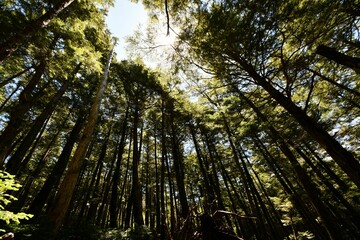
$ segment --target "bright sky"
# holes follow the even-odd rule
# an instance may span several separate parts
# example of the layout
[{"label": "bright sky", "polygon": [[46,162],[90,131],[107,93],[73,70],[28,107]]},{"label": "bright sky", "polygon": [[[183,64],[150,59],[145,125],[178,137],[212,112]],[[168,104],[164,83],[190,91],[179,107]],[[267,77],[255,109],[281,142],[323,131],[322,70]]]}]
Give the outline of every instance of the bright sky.
[{"label": "bright sky", "polygon": [[115,50],[117,54],[117,59],[120,60],[126,59],[125,45],[125,39],[127,35],[132,35],[139,25],[145,25],[147,18],[147,13],[143,7],[140,1],[137,3],[130,2],[129,0],[116,0],[115,6],[109,10],[109,14],[106,20],[108,26],[115,37],[119,38],[118,44]]}]

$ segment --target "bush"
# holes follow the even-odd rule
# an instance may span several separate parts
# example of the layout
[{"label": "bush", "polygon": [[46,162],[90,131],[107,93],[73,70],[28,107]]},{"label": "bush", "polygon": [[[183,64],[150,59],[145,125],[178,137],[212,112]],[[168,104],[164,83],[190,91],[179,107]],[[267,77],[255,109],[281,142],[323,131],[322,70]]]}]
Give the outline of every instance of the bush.
[{"label": "bush", "polygon": [[136,226],[125,231],[124,238],[124,239],[135,240],[150,240],[152,239],[152,235],[151,231],[147,226],[143,225],[141,226]]},{"label": "bush", "polygon": [[[14,213],[10,211],[5,210],[5,206],[11,202],[17,200],[17,198],[16,198],[7,192],[11,191],[18,191],[21,186],[21,185],[15,182],[14,176],[4,171],[0,171],[0,220],[1,220],[5,221],[7,225],[11,222],[19,224],[21,219],[28,219],[32,217],[33,215],[20,212],[21,213]],[[4,229],[0,229],[0,231],[5,231]]]}]

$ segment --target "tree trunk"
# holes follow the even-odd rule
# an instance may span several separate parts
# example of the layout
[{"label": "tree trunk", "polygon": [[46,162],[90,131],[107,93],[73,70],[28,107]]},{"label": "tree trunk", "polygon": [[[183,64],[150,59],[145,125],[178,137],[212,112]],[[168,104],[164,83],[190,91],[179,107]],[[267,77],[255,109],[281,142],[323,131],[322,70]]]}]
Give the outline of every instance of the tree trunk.
[{"label": "tree trunk", "polygon": [[60,132],[60,130],[54,137],[50,144],[47,147],[47,148],[40,158],[40,159],[34,171],[28,175],[26,183],[21,190],[21,194],[18,198],[19,200],[16,204],[16,208],[12,209],[16,212],[19,212],[24,205],[29,196],[30,191],[34,182],[39,176],[42,170],[46,163],[46,161],[48,157],[51,152],[51,148],[53,144],[58,136]]},{"label": "tree trunk", "polygon": [[[99,156],[97,165],[95,171],[92,172],[91,184],[89,186],[89,195],[83,200],[86,202],[90,201],[90,205],[86,218],[87,222],[91,223],[95,223],[97,209],[100,202],[99,200],[101,191],[98,191],[101,189],[100,186],[101,175],[104,164],[104,160],[106,155],[106,151],[108,146],[108,136],[107,138],[102,145],[101,150]],[[104,185],[109,184],[111,184],[109,182],[105,181]],[[108,172],[109,176],[111,175],[110,171]]]},{"label": "tree trunk", "polygon": [[129,107],[127,107],[126,113],[123,120],[122,125],[121,137],[118,150],[116,164],[114,174],[113,173],[112,190],[110,200],[110,204],[109,208],[110,212],[110,228],[114,228],[118,227],[118,215],[119,211],[118,206],[118,194],[119,196],[118,188],[120,177],[121,163],[123,155],[126,142],[126,138],[127,126]]},{"label": "tree trunk", "polygon": [[276,224],[274,227],[277,232],[278,236],[277,238],[285,239],[289,239],[287,236],[291,234],[287,232],[282,222],[281,221],[281,217],[275,207],[269,195],[267,190],[262,182],[260,177],[259,175],[252,166],[251,163],[248,158],[246,158],[247,162],[247,163],[250,167],[251,170],[256,178],[257,182],[265,197],[265,198],[270,206],[272,211],[272,216],[269,216],[270,220],[274,218],[274,220]]},{"label": "tree trunk", "polygon": [[307,152],[307,156],[312,156],[317,162],[318,163],[317,166],[327,173],[328,176],[337,184],[338,184],[341,190],[344,191],[348,190],[348,185],[332,170],[324,160],[324,159],[320,157],[312,147],[307,143],[305,143],[304,146],[305,146],[303,150]]},{"label": "tree trunk", "polygon": [[[222,192],[220,188],[220,185],[218,173],[219,173],[217,165],[215,163],[216,160],[220,161],[220,157],[217,152],[216,147],[213,141],[209,141],[209,148],[208,146],[209,152],[209,157],[211,165],[212,176],[211,185],[213,186],[216,197],[217,203],[217,209],[214,211],[218,210],[222,210],[226,211],[225,205],[223,199],[222,195],[223,196]],[[228,215],[224,215],[227,222],[228,228],[233,229],[232,223]]]},{"label": "tree trunk", "polygon": [[44,124],[46,120],[50,118],[55,109],[62,97],[65,92],[75,77],[75,74],[80,70],[80,65],[79,63],[72,74],[71,79],[65,81],[54,97],[50,100],[45,108],[42,112],[36,119],[34,123],[26,136],[20,145],[15,152],[11,157],[8,162],[6,166],[7,171],[12,174],[16,174],[17,173],[22,160],[36,137],[38,133]]},{"label": "tree trunk", "polygon": [[[126,192],[128,177],[128,175],[130,167],[130,154],[129,154],[128,155],[127,160],[124,177],[123,176],[124,181],[122,185],[121,193],[120,194],[120,198],[122,198],[124,196],[126,196]],[[130,213],[127,212],[128,208],[125,208],[124,206],[123,216],[123,220],[121,226],[122,228],[123,226],[126,230],[128,228],[130,224],[129,225],[131,214],[131,207],[130,209]],[[130,153],[131,150],[132,136],[130,133],[129,150],[129,152]],[[121,206],[118,208],[121,209]]]},{"label": "tree trunk", "polygon": [[341,230],[337,228],[335,224],[335,220],[325,205],[322,201],[320,197],[320,193],[298,161],[284,140],[282,140],[281,136],[275,128],[271,125],[267,119],[254,104],[239,91],[237,91],[241,98],[245,100],[248,104],[255,112],[257,115],[263,122],[268,123],[268,127],[271,133],[271,137],[272,137],[274,141],[279,143],[279,147],[284,154],[290,162],[298,178],[305,190],[310,200],[315,208],[322,219],[325,227],[331,239],[341,239]]},{"label": "tree trunk", "polygon": [[160,187],[160,180],[159,167],[157,155],[157,130],[156,126],[155,124],[154,131],[154,151],[155,171],[155,179],[156,189],[155,187],[156,195],[156,200],[155,204],[156,204],[155,208],[156,208],[155,212],[156,224],[156,234],[160,233],[161,231],[161,221],[160,194],[161,196]]},{"label": "tree trunk", "polygon": [[[293,146],[298,153],[305,161],[308,164],[318,177],[330,191],[332,196],[338,201],[338,203],[343,205],[346,210],[344,215],[346,215],[346,219],[344,219],[345,222],[348,220],[352,221],[354,226],[360,226],[360,215],[358,211],[346,200],[341,192],[337,189],[334,186],[323,174],[321,170],[322,169],[317,168],[311,160],[299,147]],[[350,232],[354,233],[359,232],[360,229],[355,230],[353,229],[349,229]],[[347,225],[351,227],[352,224]],[[338,211],[341,208],[337,208]],[[343,224],[343,229],[344,227],[345,224]],[[337,219],[339,219],[338,216]]]},{"label": "tree trunk", "polygon": [[[231,180],[221,159],[219,159],[221,175],[224,181],[225,187],[227,191],[230,201],[231,205],[230,205],[233,212],[238,212],[239,210],[237,206],[243,206],[245,205],[241,203],[242,201],[239,196],[237,192],[237,190]],[[236,219],[238,224],[236,224],[238,232],[239,232],[243,235],[244,239],[250,239],[252,228],[253,225],[248,222],[244,223],[240,220]],[[249,214],[247,208],[243,208],[242,210],[244,211],[247,216],[249,216]],[[235,202],[234,196],[232,195],[235,195],[239,203]],[[240,229],[239,230],[237,225],[239,225]],[[230,192],[232,190],[234,193]],[[230,188],[231,185],[231,190]]]},{"label": "tree trunk", "polygon": [[360,91],[359,93],[356,89],[352,89],[344,85],[339,83],[332,79],[323,75],[319,72],[309,68],[305,69],[307,70],[323,79],[331,84],[335,85],[335,86],[352,94],[358,97],[360,97]]},{"label": "tree trunk", "polygon": [[28,67],[21,71],[15,74],[0,82],[0,88],[4,87],[6,85],[12,80],[15,78],[16,78],[22,75],[27,72],[31,69],[33,68],[33,66],[29,66],[31,67]]},{"label": "tree trunk", "polygon": [[36,86],[40,81],[43,74],[44,74],[47,63],[45,59],[42,59],[37,67],[35,68],[35,72],[31,79],[19,96],[19,103],[11,110],[9,120],[7,124],[0,137],[0,168],[2,168],[5,159],[9,152],[10,147],[24,122],[24,117],[27,111],[29,110],[33,103],[34,98],[32,97],[32,93]]},{"label": "tree trunk", "polygon": [[165,240],[166,238],[166,220],[167,214],[166,216],[165,201],[165,170],[166,166],[165,163],[167,152],[166,143],[165,124],[165,118],[166,120],[165,111],[165,101],[166,100],[162,99],[162,104],[161,108],[162,112],[161,127],[161,159],[160,180],[160,198],[161,218],[161,225],[160,238],[161,240]]},{"label": "tree trunk", "polygon": [[200,170],[201,174],[202,174],[202,178],[204,181],[205,188],[207,195],[206,193],[206,198],[208,198],[204,201],[208,204],[209,204],[213,202],[215,198],[215,194],[210,184],[208,175],[207,171],[204,166],[203,155],[200,148],[199,144],[196,138],[196,133],[193,125],[190,125],[189,127],[192,138],[194,145]]},{"label": "tree trunk", "polygon": [[[232,139],[232,133],[230,128],[225,118],[223,118],[223,121],[232,152],[235,163],[240,174],[241,179],[244,185],[245,193],[249,203],[251,211],[251,214],[255,214],[256,217],[260,219],[263,217],[260,213],[258,205],[256,204],[256,200],[251,189],[250,181],[252,181],[252,180],[246,173],[244,167],[246,166],[242,166],[241,162],[243,157],[239,155],[237,149],[233,140]],[[263,220],[259,220],[255,222],[257,230],[255,231],[255,235],[260,239],[265,239],[266,233],[266,232]]]},{"label": "tree trunk", "polygon": [[360,189],[360,164],[351,153],[341,146],[341,144],[337,141],[327,132],[315,121],[305,113],[302,109],[297,106],[288,98],[287,98],[277,90],[264,78],[258,74],[252,66],[243,61],[239,60],[238,61],[248,73],[263,89],[269,93],[271,97],[277,101],[281,106],[287,110],[311,137],[319,143],[340,167]]},{"label": "tree trunk", "polygon": [[4,107],[6,106],[9,101],[13,99],[13,95],[18,91],[21,86],[21,83],[17,83],[17,85],[15,89],[10,93],[2,104],[1,103],[0,110],[1,112],[5,111]]},{"label": "tree trunk", "polygon": [[[19,170],[17,171],[16,178],[21,179],[21,177],[23,173],[26,168],[26,166],[33,156],[33,154],[38,147],[38,145],[40,141],[42,138],[42,136],[46,129],[46,127],[50,119],[48,119],[44,124],[38,135],[35,140],[32,146],[27,155],[24,159],[20,166],[19,165]],[[65,123],[67,119],[63,122]]]},{"label": "tree trunk", "polygon": [[317,213],[316,216],[310,212],[311,207],[310,209],[296,191],[294,187],[290,181],[287,177],[287,173],[284,172],[279,165],[277,159],[274,158],[266,148],[257,136],[255,136],[254,143],[259,149],[264,158],[268,165],[272,170],[286,193],[290,196],[290,200],[306,224],[307,227],[320,239],[328,240],[328,233],[324,232],[322,228],[317,220]]},{"label": "tree trunk", "polygon": [[148,226],[149,226],[151,213],[152,207],[151,197],[152,193],[152,189],[150,185],[151,178],[150,175],[150,152],[149,148],[150,146],[149,139],[147,139],[147,144],[146,161],[146,165],[144,166],[145,170],[145,176],[142,177],[145,179],[145,225]]},{"label": "tree trunk", "polygon": [[110,64],[114,49],[112,49],[108,57],[102,81],[100,83],[93,102],[83,134],[80,140],[77,148],[72,159],[69,164],[68,169],[61,184],[53,205],[48,214],[48,216],[52,225],[52,229],[56,234],[59,230],[63,223],[70,204],[71,199],[77,182],[87,149],[91,140],[92,136],[97,120],[99,109],[102,97],[106,87],[109,72]]},{"label": "tree trunk", "polygon": [[[107,133],[99,154],[97,170],[93,172],[94,181],[96,179],[95,184],[90,185],[90,199],[85,197],[85,201],[90,201],[90,206],[87,217],[88,222],[93,223],[101,224],[104,214],[106,215],[108,213],[104,212],[103,213],[104,205],[107,206],[108,201],[108,197],[105,200],[104,196],[110,196],[109,195],[110,187],[112,182],[110,181],[115,162],[116,157],[115,153],[111,162],[110,167],[107,173],[104,178],[103,182],[103,191],[100,191],[101,187],[100,188],[101,175],[104,164],[110,136],[112,130],[112,126],[110,126]],[[115,112],[113,112],[110,122],[112,122]],[[96,214],[98,206],[101,203],[97,216]],[[101,197],[104,201],[100,201]],[[97,176],[95,175],[97,171]],[[115,151],[116,153],[116,148]]]},{"label": "tree trunk", "polygon": [[336,62],[337,63],[352,69],[358,74],[360,74],[360,58],[348,56],[344,54],[339,52],[334,48],[329,47],[324,45],[319,45],[316,50],[316,54],[318,54],[328,59]]},{"label": "tree trunk", "polygon": [[175,214],[176,210],[175,202],[174,198],[175,194],[175,189],[174,184],[172,179],[172,175],[171,168],[169,162],[168,156],[165,156],[165,161],[166,165],[167,175],[169,190],[167,196],[169,196],[169,201],[168,206],[170,209],[170,234],[172,238],[175,234],[176,220]]},{"label": "tree trunk", "polygon": [[56,189],[65,170],[71,154],[71,152],[76,141],[77,140],[83,125],[84,119],[84,115],[80,113],[78,118],[64,146],[59,158],[50,174],[47,178],[44,184],[39,192],[31,204],[28,211],[29,213],[36,214],[40,213],[46,202],[51,192],[54,188]]},{"label": "tree trunk", "polygon": [[132,206],[134,221],[134,223],[140,226],[144,224],[142,213],[141,190],[141,188],[139,178],[139,173],[140,153],[140,149],[139,145],[141,144],[138,140],[138,132],[137,134],[138,129],[140,113],[140,110],[138,104],[136,104],[134,112],[134,116],[133,137],[133,151],[132,184],[132,191],[131,189],[133,199]]},{"label": "tree trunk", "polygon": [[181,209],[181,216],[185,219],[186,219],[189,213],[189,209],[185,188],[184,180],[185,176],[184,177],[183,157],[179,150],[179,147],[181,143],[177,140],[177,136],[176,127],[174,121],[175,116],[174,115],[174,109],[171,109],[170,122],[171,120],[171,128],[172,152],[174,164],[175,175],[178,188],[180,201]]},{"label": "tree trunk", "polygon": [[107,174],[104,180],[104,186],[102,194],[99,194],[102,196],[102,200],[99,208],[98,211],[96,222],[96,224],[101,225],[101,224],[103,220],[103,216],[107,214],[107,213],[104,212],[108,209],[107,208],[109,198],[109,194],[111,189],[112,183],[112,174],[114,166],[116,161],[117,149],[115,149],[114,156]]}]

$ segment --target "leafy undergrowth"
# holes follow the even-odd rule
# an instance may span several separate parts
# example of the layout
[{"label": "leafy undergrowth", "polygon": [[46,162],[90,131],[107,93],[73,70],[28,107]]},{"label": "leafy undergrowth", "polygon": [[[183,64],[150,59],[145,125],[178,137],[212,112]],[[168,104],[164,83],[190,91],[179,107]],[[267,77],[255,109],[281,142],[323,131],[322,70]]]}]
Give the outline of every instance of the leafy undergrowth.
[{"label": "leafy undergrowth", "polygon": [[29,240],[47,240],[51,239],[62,240],[149,240],[153,239],[153,237],[150,228],[149,230],[146,226],[142,226],[125,230],[117,229],[101,229],[93,225],[87,224],[80,225],[76,227],[67,227],[62,230],[57,236],[54,236],[48,228],[43,226],[41,227],[37,224],[27,224],[15,225],[9,224],[11,225],[7,225],[7,232],[14,232],[16,240],[20,240],[24,239]]}]

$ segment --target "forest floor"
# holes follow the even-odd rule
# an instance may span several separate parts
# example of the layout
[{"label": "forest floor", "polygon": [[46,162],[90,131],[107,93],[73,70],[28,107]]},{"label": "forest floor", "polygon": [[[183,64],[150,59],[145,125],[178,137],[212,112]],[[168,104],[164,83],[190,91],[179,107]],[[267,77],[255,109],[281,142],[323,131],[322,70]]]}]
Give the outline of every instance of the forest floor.
[{"label": "forest floor", "polygon": [[47,227],[41,227],[37,224],[23,224],[19,225],[6,225],[6,232],[10,232],[14,233],[16,240],[50,240],[48,239],[64,240],[123,240],[127,239],[136,240],[136,239],[147,240],[153,239],[151,231],[147,228],[143,228],[139,231],[135,231],[132,229],[125,230],[119,229],[101,229],[92,225],[87,224],[81,225],[77,227],[65,228],[56,236],[51,233]]}]

